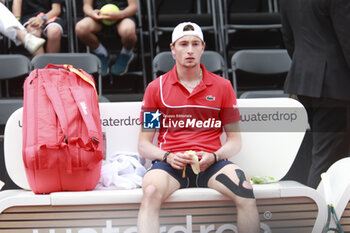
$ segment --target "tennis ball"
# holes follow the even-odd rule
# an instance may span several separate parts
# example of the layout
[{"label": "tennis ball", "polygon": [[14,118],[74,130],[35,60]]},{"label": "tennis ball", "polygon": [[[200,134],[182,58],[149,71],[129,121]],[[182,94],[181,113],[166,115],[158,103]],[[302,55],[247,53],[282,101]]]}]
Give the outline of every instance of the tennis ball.
[{"label": "tennis ball", "polygon": [[[102,14],[105,14],[111,12],[118,12],[119,10],[119,8],[114,4],[107,4],[103,6],[100,10]],[[102,20],[102,23],[109,26],[110,25],[114,24],[116,21],[117,20],[112,21],[106,20]]]}]

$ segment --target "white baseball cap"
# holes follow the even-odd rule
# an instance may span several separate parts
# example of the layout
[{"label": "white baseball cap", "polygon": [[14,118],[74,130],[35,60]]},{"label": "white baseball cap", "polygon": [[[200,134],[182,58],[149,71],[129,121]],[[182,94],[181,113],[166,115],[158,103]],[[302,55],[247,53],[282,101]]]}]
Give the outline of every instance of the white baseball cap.
[{"label": "white baseball cap", "polygon": [[[189,22],[185,22],[178,24],[173,31],[172,36],[172,43],[184,36],[189,35],[197,36],[198,37],[204,42],[203,35],[201,28],[195,23]],[[185,27],[188,26],[188,25],[193,27],[194,30],[184,30]]]}]

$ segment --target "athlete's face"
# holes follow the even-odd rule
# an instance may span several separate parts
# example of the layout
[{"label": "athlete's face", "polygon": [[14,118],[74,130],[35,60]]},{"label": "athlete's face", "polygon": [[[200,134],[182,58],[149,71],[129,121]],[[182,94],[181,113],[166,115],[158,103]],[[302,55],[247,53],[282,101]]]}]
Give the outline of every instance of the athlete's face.
[{"label": "athlete's face", "polygon": [[193,67],[200,64],[200,59],[204,51],[205,45],[205,43],[197,37],[195,36],[188,35],[182,37],[175,42],[176,43],[171,44],[171,49],[173,56],[176,61],[177,65],[181,65],[187,67]]}]

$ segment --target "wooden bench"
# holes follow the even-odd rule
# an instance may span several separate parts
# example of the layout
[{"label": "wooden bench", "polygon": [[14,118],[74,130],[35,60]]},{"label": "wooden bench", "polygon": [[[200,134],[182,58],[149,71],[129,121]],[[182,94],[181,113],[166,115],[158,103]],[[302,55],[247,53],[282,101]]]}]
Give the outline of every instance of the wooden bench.
[{"label": "wooden bench", "polygon": [[[278,182],[270,184],[253,185],[260,216],[262,232],[279,232],[283,233],[306,232],[320,233],[326,221],[327,211],[325,200],[320,193],[313,189],[294,181],[280,181],[288,171],[295,158],[307,128],[307,118],[305,110],[299,102],[288,98],[275,98],[273,99],[239,99],[238,104],[242,117],[240,124],[243,143],[241,152],[231,159],[240,166],[251,176],[270,176],[275,178]],[[22,190],[7,190],[0,192],[0,232],[33,233],[64,233],[123,232],[127,233],[136,232],[137,215],[142,195],[142,189],[124,190],[96,190],[85,192],[58,192],[45,195],[35,195],[29,189],[22,160],[22,133],[21,129],[22,109],[19,109],[11,116],[6,125],[4,146],[6,167],[10,177]],[[160,219],[161,227],[161,232],[189,232],[236,232],[236,209],[232,202],[214,190],[206,188],[190,188],[176,191],[162,206]],[[100,103],[102,131],[106,134],[106,151],[107,157],[118,152],[137,153],[137,141],[140,128],[138,119],[140,112],[141,102],[123,102],[119,103]]]}]

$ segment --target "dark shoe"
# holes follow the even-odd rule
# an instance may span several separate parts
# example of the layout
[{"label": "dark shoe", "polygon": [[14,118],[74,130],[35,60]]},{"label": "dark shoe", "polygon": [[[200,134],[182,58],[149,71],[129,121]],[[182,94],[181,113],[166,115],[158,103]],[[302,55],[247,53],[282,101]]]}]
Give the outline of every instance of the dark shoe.
[{"label": "dark shoe", "polygon": [[101,74],[102,76],[106,76],[108,72],[108,62],[109,58],[101,54],[96,54],[96,56],[100,59],[101,63]]},{"label": "dark shoe", "polygon": [[130,63],[134,57],[134,55],[133,53],[129,55],[127,54],[119,54],[115,63],[116,64],[113,64],[111,68],[111,72],[113,75],[120,76],[126,73],[128,69],[128,67]]}]

